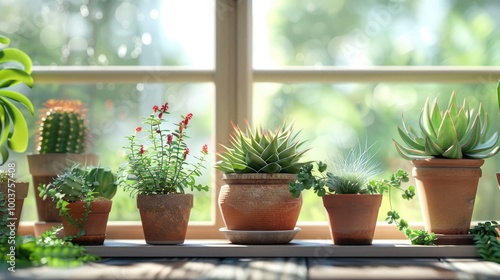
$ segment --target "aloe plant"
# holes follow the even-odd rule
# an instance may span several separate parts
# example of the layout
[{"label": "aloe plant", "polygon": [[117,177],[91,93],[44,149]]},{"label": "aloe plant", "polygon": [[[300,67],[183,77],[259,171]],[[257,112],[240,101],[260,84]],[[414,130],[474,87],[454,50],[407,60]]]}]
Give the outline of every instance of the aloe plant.
[{"label": "aloe plant", "polygon": [[285,123],[274,130],[255,129],[253,133],[250,124],[246,123],[246,131],[241,130],[239,126],[232,124],[233,130],[230,140],[230,146],[223,146],[225,151],[219,154],[221,160],[216,163],[216,168],[227,174],[232,173],[242,174],[243,173],[285,173],[296,174],[305,163],[298,162],[307,150],[299,150],[300,146],[304,143],[296,140],[297,135],[293,131],[293,124],[287,126]]},{"label": "aloe plant", "polygon": [[[34,81],[31,75],[32,69],[32,62],[28,55],[18,49],[12,48],[0,48],[0,148],[1,160],[0,165],[3,165],[7,160],[9,156],[9,150],[19,153],[26,151],[29,139],[29,133],[26,121],[21,111],[13,102],[17,102],[25,106],[33,116],[34,114],[34,108],[30,100],[24,95],[13,87],[14,86],[23,83],[29,87],[33,87]],[[6,37],[0,36],[0,44],[7,46],[11,41]]]},{"label": "aloe plant", "polygon": [[455,92],[453,92],[450,98],[448,106],[445,111],[441,111],[439,107],[436,98],[431,108],[429,99],[427,99],[419,119],[419,125],[421,133],[419,135],[411,126],[406,126],[403,117],[403,128],[398,127],[399,134],[406,146],[400,144],[394,140],[393,141],[399,154],[404,158],[410,160],[432,158],[441,158],[460,159],[464,158],[481,159],[491,157],[498,153],[500,147],[496,145],[499,137],[498,132],[494,132],[491,136],[488,136],[490,124],[488,114],[484,110],[481,102],[477,111],[471,110],[465,98],[462,106],[457,104]]}]

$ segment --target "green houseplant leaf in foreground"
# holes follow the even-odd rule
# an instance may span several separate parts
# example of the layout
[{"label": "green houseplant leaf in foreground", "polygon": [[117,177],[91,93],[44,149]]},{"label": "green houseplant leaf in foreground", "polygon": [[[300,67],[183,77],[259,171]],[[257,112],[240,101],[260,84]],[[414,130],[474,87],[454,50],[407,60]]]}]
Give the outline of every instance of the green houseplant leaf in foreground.
[{"label": "green houseplant leaf in foreground", "polygon": [[[29,133],[26,121],[21,111],[16,107],[15,102],[19,103],[25,106],[33,116],[34,114],[34,108],[30,100],[20,92],[13,87],[22,83],[32,88],[34,81],[31,75],[32,63],[28,55],[18,49],[12,48],[3,48],[0,46],[0,149],[1,159],[0,164],[5,163],[9,156],[9,150],[19,153],[23,152],[27,149],[29,137]],[[0,44],[6,46],[10,43],[9,39],[0,35]]]}]

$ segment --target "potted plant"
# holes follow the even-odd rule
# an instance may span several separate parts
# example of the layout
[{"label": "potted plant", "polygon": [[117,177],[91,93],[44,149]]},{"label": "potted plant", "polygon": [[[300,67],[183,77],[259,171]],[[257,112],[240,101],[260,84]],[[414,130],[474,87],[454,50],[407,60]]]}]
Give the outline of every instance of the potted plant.
[{"label": "potted plant", "polygon": [[[0,191],[3,195],[3,199],[7,208],[7,220],[10,226],[13,221],[16,233],[19,226],[19,222],[21,217],[24,200],[27,196],[29,187],[29,182],[19,182],[14,179],[15,171],[12,167],[16,166],[10,163],[7,165],[9,169],[0,171]],[[3,217],[3,213],[0,213],[0,221]]]},{"label": "potted plant", "polygon": [[339,153],[331,157],[329,164],[321,162],[315,164],[310,163],[302,167],[297,175],[297,180],[289,184],[289,189],[294,197],[298,197],[303,190],[311,189],[323,200],[323,204],[328,215],[329,226],[333,243],[339,245],[372,245],[379,209],[382,201],[382,195],[392,187],[402,190],[406,199],[413,197],[414,192],[411,187],[404,191],[400,187],[402,182],[408,182],[408,173],[400,170],[392,175],[390,180],[371,180],[378,172],[377,164],[372,161],[373,156],[369,154],[370,147],[363,147],[359,145],[346,153]]},{"label": "potted plant", "polygon": [[438,244],[454,244],[472,241],[472,237],[466,235],[469,230],[479,178],[482,174],[481,167],[485,159],[498,153],[500,147],[496,144],[498,140],[498,131],[489,136],[489,117],[480,103],[477,110],[470,109],[465,98],[462,106],[457,104],[455,93],[453,91],[446,110],[441,112],[436,99],[431,109],[429,98],[425,104],[419,119],[420,134],[405,125],[403,118],[403,128],[397,128],[404,145],[400,144],[394,140],[397,151],[404,158],[410,160],[414,166],[412,173],[415,178],[420,201],[421,208],[426,230],[436,233],[438,240]]},{"label": "potted plant", "polygon": [[[33,87],[34,81],[31,75],[32,69],[32,63],[28,55],[18,49],[1,47],[0,48],[0,135],[0,165],[3,165],[7,160],[9,156],[9,150],[19,153],[24,152],[27,148],[29,140],[29,133],[26,121],[20,110],[16,107],[12,101],[18,102],[26,107],[33,116],[34,114],[34,108],[31,102],[19,89],[13,86],[24,84],[29,87]],[[9,39],[0,35],[0,45],[6,46],[10,43]]]},{"label": "potted plant", "polygon": [[29,170],[32,176],[35,193],[38,215],[40,222],[35,224],[36,236],[55,225],[60,224],[61,220],[59,213],[54,202],[49,200],[43,201],[39,195],[38,186],[51,183],[57,176],[76,163],[94,166],[98,164],[98,156],[94,154],[85,154],[88,130],[86,125],[85,116],[85,109],[81,101],[77,100],[62,100],[50,99],[45,104],[45,108],[41,110],[39,121],[39,129],[36,137],[38,154],[27,155]]},{"label": "potted plant", "polygon": [[256,129],[252,132],[250,125],[246,122],[246,131],[241,130],[239,126],[232,124],[233,130],[229,146],[222,146],[225,150],[219,154],[220,160],[216,164],[216,168],[224,173],[222,178],[226,184],[221,187],[218,199],[218,203],[226,226],[224,230],[237,231],[287,231],[294,230],[302,205],[302,197],[293,198],[288,190],[288,184],[295,180],[296,175],[302,166],[307,163],[299,162],[306,151],[299,148],[304,143],[296,140],[297,136],[293,131],[292,124],[288,125],[284,124],[273,130]]},{"label": "potted plant", "polygon": [[201,148],[201,156],[195,157],[196,163],[192,163],[187,159],[191,149],[186,144],[188,125],[194,114],[182,115],[179,123],[170,124],[164,117],[170,114],[168,103],[159,106],[153,106],[153,112],[143,121],[143,125],[137,127],[134,134],[128,137],[129,145],[125,147],[127,161],[123,168],[123,175],[121,179],[121,184],[134,195],[137,195],[137,206],[140,212],[141,220],[146,243],[159,245],[166,244],[180,244],[184,242],[191,210],[193,206],[193,194],[187,194],[186,190],[208,191],[208,186],[196,183],[196,178],[202,175],[200,170],[204,167],[205,157],[208,152],[207,144]]},{"label": "potted plant", "polygon": [[63,230],[66,237],[73,243],[83,245],[102,245],[105,239],[105,235],[108,218],[112,205],[112,200],[117,190],[117,175],[110,170],[102,167],[82,167],[77,163],[57,177],[54,181],[47,185],[43,185],[39,186],[40,197],[45,200],[48,196],[54,200],[62,218]]}]

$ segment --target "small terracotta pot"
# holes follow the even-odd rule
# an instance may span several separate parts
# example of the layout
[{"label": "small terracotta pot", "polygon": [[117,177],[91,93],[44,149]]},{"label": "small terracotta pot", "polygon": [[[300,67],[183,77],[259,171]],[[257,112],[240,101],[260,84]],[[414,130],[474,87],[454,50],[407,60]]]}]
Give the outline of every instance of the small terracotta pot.
[{"label": "small terracotta pot", "polygon": [[413,160],[413,175],[416,180],[417,191],[420,201],[420,205],[426,230],[438,234],[467,234],[470,228],[473,210],[479,179],[482,175],[481,167],[485,160],[469,159],[427,159],[425,160]]},{"label": "small terracotta pot", "polygon": [[[16,233],[19,227],[19,223],[21,218],[23,203],[24,205],[24,200],[27,196],[29,188],[29,183],[25,182],[14,182],[10,183],[4,182],[0,184],[0,192],[2,192],[7,207],[8,213],[8,218],[12,218],[15,225]],[[3,217],[3,213],[0,212],[0,221]],[[8,220],[8,226],[12,220]]]},{"label": "small terracotta pot", "polygon": [[91,202],[89,210],[90,211],[85,221],[81,221],[86,211],[85,202],[75,202],[69,203],[68,207],[69,217],[78,223],[82,222],[82,225],[76,225],[68,221],[67,217],[62,216],[63,231],[66,236],[73,236],[79,234],[80,228],[85,231],[84,235],[79,237],[73,238],[71,242],[82,245],[103,245],[106,235],[106,231],[109,214],[112,206],[112,201],[107,199],[99,199]]},{"label": "small terracotta pot", "polygon": [[372,244],[374,234],[379,210],[382,200],[382,194],[367,195],[365,194],[335,194],[331,195],[326,195],[322,197],[324,206],[327,211],[330,231],[334,244],[339,245],[368,245]]},{"label": "small terracotta pot", "polygon": [[137,198],[137,206],[140,212],[141,220],[146,243],[156,245],[167,245],[182,244],[185,240],[190,214],[193,204],[193,194],[168,194],[166,195],[139,195]]},{"label": "small terracotta pot", "polygon": [[294,230],[302,205],[302,195],[298,198],[294,198],[290,192],[288,184],[296,179],[296,174],[268,174],[255,173],[251,174],[224,174],[223,179],[227,185],[221,187],[218,199],[218,203],[226,226],[228,230]]},{"label": "small terracotta pot", "polygon": [[99,156],[94,154],[35,154],[27,156],[28,161],[29,171],[32,176],[35,193],[35,197],[39,221],[54,222],[61,222],[61,218],[59,215],[59,211],[56,207],[56,204],[50,199],[43,200],[39,195],[38,186],[41,184],[49,184],[60,174],[67,168],[71,167],[73,164],[78,163],[93,165],[98,165],[99,161]]}]

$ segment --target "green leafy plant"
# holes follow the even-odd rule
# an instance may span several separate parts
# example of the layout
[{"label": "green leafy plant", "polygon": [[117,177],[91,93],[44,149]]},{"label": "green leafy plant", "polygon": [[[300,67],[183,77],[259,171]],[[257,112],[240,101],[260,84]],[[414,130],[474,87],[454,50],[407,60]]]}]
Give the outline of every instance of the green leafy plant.
[{"label": "green leafy plant", "polygon": [[[112,199],[116,193],[117,189],[117,175],[110,170],[102,167],[81,167],[78,163],[61,174],[51,183],[47,185],[43,185],[39,186],[40,195],[44,200],[48,197],[52,198],[56,203],[56,207],[60,210],[60,215],[65,217],[71,223],[77,226],[81,229],[84,222],[90,212],[90,205],[92,201],[99,199]],[[69,216],[68,208],[68,203],[80,201],[85,202],[85,211],[81,220],[76,221]],[[80,234],[84,234],[83,229]]]},{"label": "green leafy plant", "polygon": [[155,105],[149,117],[145,118],[142,126],[137,127],[134,135],[127,137],[129,144],[126,148],[127,163],[122,167],[123,175],[119,181],[127,189],[137,194],[144,195],[179,193],[185,193],[185,189],[203,191],[208,191],[208,185],[196,184],[196,178],[202,175],[201,170],[204,166],[205,158],[208,153],[207,144],[202,147],[200,157],[193,157],[198,161],[194,165],[186,160],[191,151],[185,141],[189,138],[187,134],[188,125],[194,114],[190,113],[182,117],[178,124],[172,124],[176,129],[166,128],[168,121],[163,117],[169,114],[168,102],[161,106]]},{"label": "green leafy plant", "polygon": [[[44,233],[38,238],[30,235],[22,236],[12,234],[8,224],[7,206],[3,198],[3,193],[0,192],[0,212],[4,213],[0,222],[0,249],[1,261],[0,268],[5,271],[6,270],[14,271],[18,268],[33,266],[47,265],[54,267],[70,267],[79,266],[86,262],[95,261],[100,258],[88,253],[85,247],[73,244],[66,238],[59,238],[57,236],[62,227],[52,229]],[[15,256],[15,261],[11,261],[11,256]]]},{"label": "green leafy plant", "polygon": [[85,119],[85,109],[82,102],[78,100],[65,100],[51,99],[44,104],[45,108],[41,110],[40,119],[39,118],[40,125],[37,140],[37,150],[40,154],[55,153],[83,153],[85,150],[85,146],[87,138],[87,129]]},{"label": "green leafy plant", "polygon": [[230,140],[230,146],[223,146],[225,151],[218,154],[221,160],[216,163],[216,168],[227,174],[234,173],[238,174],[247,173],[285,173],[296,174],[305,163],[298,162],[307,150],[299,150],[300,146],[304,143],[296,140],[297,134],[294,134],[292,124],[286,126],[285,123],[274,130],[255,129],[253,133],[250,124],[246,123],[246,131],[244,131],[238,126],[232,123],[233,131]]},{"label": "green leafy plant", "polygon": [[497,229],[499,225],[496,221],[489,221],[491,222],[479,223],[468,232],[474,235],[474,241],[479,255],[485,260],[500,263],[500,241],[498,240],[499,236]]},{"label": "green leafy plant", "polygon": [[441,111],[439,107],[436,98],[431,109],[429,99],[427,99],[419,119],[419,125],[421,133],[417,134],[413,128],[405,125],[403,118],[403,128],[398,127],[399,134],[406,146],[400,144],[394,140],[393,141],[399,154],[404,158],[410,160],[432,158],[450,158],[455,159],[468,158],[481,159],[490,157],[498,153],[500,147],[496,145],[499,137],[498,132],[493,133],[488,139],[489,124],[490,126],[488,114],[484,110],[481,103],[476,113],[473,109],[469,109],[469,106],[465,98],[462,106],[457,104],[455,93],[453,92],[450,98],[448,106],[445,111]]},{"label": "green leafy plant", "polygon": [[32,116],[34,114],[34,108],[30,100],[14,86],[21,84],[25,84],[29,87],[33,87],[34,81],[31,75],[32,69],[32,62],[28,55],[18,49],[2,47],[1,45],[9,46],[10,39],[0,35],[0,148],[1,160],[0,165],[3,165],[7,160],[9,156],[9,149],[19,154],[27,150],[29,139],[29,133],[26,121],[21,111],[14,105],[13,101],[21,104],[28,109]]}]

